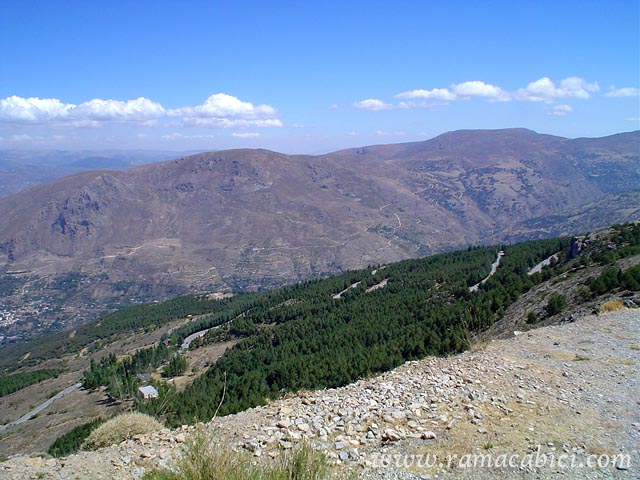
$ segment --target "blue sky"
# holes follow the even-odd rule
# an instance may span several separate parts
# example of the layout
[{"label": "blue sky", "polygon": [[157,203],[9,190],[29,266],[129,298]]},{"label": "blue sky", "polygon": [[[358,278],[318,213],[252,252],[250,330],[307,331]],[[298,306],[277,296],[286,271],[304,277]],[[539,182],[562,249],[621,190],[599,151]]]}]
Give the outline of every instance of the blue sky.
[{"label": "blue sky", "polygon": [[42,1],[4,1],[0,18],[0,148],[108,149],[145,148],[177,150],[264,147],[290,153],[318,153],[349,146],[422,140],[450,130],[519,127],[568,137],[599,136],[639,129],[640,25],[639,1],[397,1],[251,2],[233,1]]}]

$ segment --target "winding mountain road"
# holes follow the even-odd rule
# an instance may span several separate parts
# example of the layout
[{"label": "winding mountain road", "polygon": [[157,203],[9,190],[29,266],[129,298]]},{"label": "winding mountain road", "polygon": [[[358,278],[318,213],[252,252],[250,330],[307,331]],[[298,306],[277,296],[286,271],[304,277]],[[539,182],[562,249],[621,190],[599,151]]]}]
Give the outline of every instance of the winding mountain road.
[{"label": "winding mountain road", "polygon": [[480,282],[470,287],[469,286],[469,291],[474,292],[478,291],[479,287],[487,282],[496,272],[500,264],[501,259],[504,255],[504,251],[499,251],[497,257],[496,261],[491,265],[491,270],[489,274]]},{"label": "winding mountain road", "polygon": [[180,348],[183,352],[189,349],[191,342],[197,338],[204,336],[207,332],[214,328],[218,328],[221,326],[216,326],[218,327],[211,327],[191,334],[185,338]]},{"label": "winding mountain road", "polygon": [[528,275],[530,276],[536,273],[537,273],[541,272],[543,267],[548,266],[553,262],[551,261],[557,261],[559,258],[559,253],[556,253],[545,259],[533,267],[528,271]]},{"label": "winding mountain road", "polygon": [[4,431],[27,421],[45,409],[49,406],[55,401],[81,388],[83,383],[79,382],[75,384],[68,387],[43,403],[18,419],[5,425],[0,426],[0,432]]}]

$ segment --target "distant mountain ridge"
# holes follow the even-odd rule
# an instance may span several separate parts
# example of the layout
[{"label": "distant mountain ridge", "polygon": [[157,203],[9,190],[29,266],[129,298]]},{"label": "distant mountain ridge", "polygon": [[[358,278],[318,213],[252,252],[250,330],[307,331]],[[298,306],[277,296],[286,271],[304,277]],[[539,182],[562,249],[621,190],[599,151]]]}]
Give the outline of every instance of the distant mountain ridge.
[{"label": "distant mountain ridge", "polygon": [[134,150],[75,151],[53,150],[0,150],[0,197],[9,196],[27,188],[59,178],[91,169],[125,169],[137,165],[171,159],[184,153],[162,151]]},{"label": "distant mountain ridge", "polygon": [[[266,150],[233,150],[200,154],[122,171],[91,171],[70,176],[0,199],[0,272],[17,272],[27,282],[73,272],[84,277],[65,301],[81,305],[104,299],[147,295],[146,299],[193,290],[217,290],[258,288],[363,266],[430,254],[460,246],[555,235],[559,216],[566,215],[573,231],[590,230],[623,220],[637,212],[640,177],[640,130],[596,139],[567,139],[519,129],[450,132],[422,142],[354,148],[320,156],[286,155]],[[603,219],[597,203],[607,202],[607,217]],[[580,215],[580,209],[587,205],[595,215]]]}]

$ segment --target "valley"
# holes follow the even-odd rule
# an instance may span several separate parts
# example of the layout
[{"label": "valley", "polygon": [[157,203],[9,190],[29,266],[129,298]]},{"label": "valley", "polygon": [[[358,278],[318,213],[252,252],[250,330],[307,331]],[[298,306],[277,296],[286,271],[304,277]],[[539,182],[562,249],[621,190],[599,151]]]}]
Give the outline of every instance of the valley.
[{"label": "valley", "polygon": [[576,234],[637,218],[640,210],[638,131],[599,138],[566,139],[522,129],[456,131],[422,142],[361,147],[317,156],[282,154],[266,150],[233,150],[204,153],[120,171],[111,170],[91,171],[70,176],[0,199],[0,329],[0,343],[18,342],[34,334],[79,326],[115,308],[170,298],[191,292],[256,291],[372,265],[413,258],[463,247]]},{"label": "valley", "polygon": [[[225,298],[185,297],[162,304],[134,307],[63,334],[53,334],[15,346],[3,346],[2,367],[22,371],[45,368],[63,369],[65,373],[0,398],[0,420],[6,425],[75,382],[87,380],[86,372],[95,369],[89,364],[116,354],[119,362],[168,343],[181,351],[189,364],[186,373],[169,379],[161,375],[166,364],[128,371],[132,379],[137,372],[148,372],[162,396],[159,402],[139,400],[134,390],[119,398],[116,392],[126,391],[129,380],[115,370],[107,385],[73,392],[23,424],[6,428],[0,435],[0,451],[3,455],[47,450],[53,438],[96,418],[110,418],[120,411],[136,408],[154,413],[170,425],[191,424],[194,418],[207,422],[218,408],[224,416],[287,394],[345,385],[423,357],[431,352],[441,355],[479,347],[498,338],[510,339],[536,327],[572,322],[598,309],[611,298],[628,299],[630,306],[640,304],[632,289],[616,287],[622,276],[602,288],[595,279],[605,279],[609,271],[640,272],[637,227],[631,224],[576,239],[538,241],[504,248],[500,264],[493,269],[499,249],[473,249],[351,272],[321,281],[317,280],[262,293],[241,294]],[[555,254],[557,263],[531,275],[531,268]],[[442,319],[449,319],[445,333],[429,333],[424,339],[419,330],[437,329]],[[551,298],[561,295],[566,303],[558,312],[550,311]],[[411,313],[414,296],[430,315]],[[474,293],[467,289],[494,272]],[[265,391],[260,377],[264,373],[267,386],[271,381],[278,385]],[[187,338],[192,339],[188,350],[178,349]],[[378,337],[372,349],[360,345]],[[265,340],[270,337],[269,350],[262,351]],[[284,352],[298,352],[290,360]],[[603,290],[607,292],[604,296],[589,293]],[[115,380],[124,382],[114,390]],[[379,310],[383,324],[376,321]],[[190,335],[209,329],[204,335]]]}]

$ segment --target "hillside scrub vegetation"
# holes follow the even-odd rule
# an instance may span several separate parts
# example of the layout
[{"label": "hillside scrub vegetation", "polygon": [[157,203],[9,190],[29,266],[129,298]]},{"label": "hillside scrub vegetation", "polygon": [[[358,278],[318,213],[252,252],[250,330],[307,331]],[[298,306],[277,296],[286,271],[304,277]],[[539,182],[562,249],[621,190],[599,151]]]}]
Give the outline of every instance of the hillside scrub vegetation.
[{"label": "hillside scrub vegetation", "polygon": [[[34,337],[24,342],[3,346],[3,355],[0,359],[0,368],[15,368],[18,359],[24,358],[21,365],[26,367],[36,365],[48,359],[57,358],[64,354],[76,353],[87,347],[91,350],[98,349],[116,336],[154,330],[173,320],[205,314],[214,315],[219,312],[228,310],[232,304],[241,304],[246,297],[252,298],[256,293],[247,293],[224,299],[210,299],[202,295],[188,295],[179,297],[157,304],[139,305],[119,310],[73,330],[73,336],[68,332],[49,333]],[[185,336],[191,333],[187,328]]]},{"label": "hillside scrub vegetation", "polygon": [[[586,265],[601,265],[611,259],[636,255],[639,228],[635,223],[612,227],[606,234],[586,237],[584,250],[575,250],[576,242],[566,238],[532,241],[509,246],[478,247],[349,272],[326,279],[311,280],[277,289],[236,296],[216,305],[215,310],[164,336],[171,346],[160,343],[120,359],[113,355],[93,363],[85,375],[85,385],[95,388],[103,384],[115,398],[132,397],[136,387],[135,373],[153,370],[171,359],[179,359],[178,340],[200,329],[210,329],[205,335],[191,344],[191,349],[233,338],[237,343],[181,392],[166,382],[158,382],[159,398],[136,402],[137,410],[162,419],[169,427],[209,420],[215,415],[228,415],[265,403],[286,393],[300,390],[338,387],[392,369],[408,360],[415,360],[430,355],[447,356],[469,348],[471,336],[492,326],[520,296],[542,282],[558,278]],[[624,269],[598,268],[599,276],[586,281],[585,289],[591,296],[617,289],[635,289],[639,267]],[[568,302],[563,295],[555,294],[547,298],[547,315],[562,313]],[[500,249],[504,252],[499,268],[475,293],[468,288],[485,278]],[[558,260],[540,272],[529,275],[531,267],[553,254]],[[533,312],[527,322],[537,323],[537,315]],[[384,282],[385,287],[371,290]]]},{"label": "hillside scrub vegetation", "polygon": [[198,432],[188,439],[185,453],[179,463],[172,469],[155,470],[147,473],[143,476],[143,480],[282,480],[324,480],[330,478],[340,478],[330,474],[331,472],[326,458],[323,454],[314,450],[308,444],[303,444],[292,451],[283,451],[275,461],[268,463],[254,464],[249,457],[232,451],[222,446],[213,447],[202,433]]},{"label": "hillside scrub vegetation", "polygon": [[[245,313],[206,334],[201,343],[217,342],[230,336],[242,339],[187,388],[168,399],[139,403],[140,411],[163,417],[171,426],[209,420],[221,403],[219,415],[234,413],[261,404],[284,393],[298,390],[337,387],[393,368],[408,360],[418,359],[428,355],[447,355],[463,351],[469,346],[471,333],[489,327],[515,299],[542,279],[541,275],[527,276],[528,269],[544,258],[556,253],[567,259],[571,241],[567,238],[531,242],[505,247],[475,248],[348,273],[325,280],[311,281],[267,292],[260,296]],[[475,293],[467,288],[485,277],[499,250],[506,251],[500,267],[494,276]],[[386,288],[368,292],[368,288],[385,280]],[[338,299],[332,297],[352,286]]]},{"label": "hillside scrub vegetation", "polygon": [[75,453],[80,450],[83,443],[87,438],[91,432],[104,423],[104,419],[96,419],[75,427],[63,435],[57,438],[48,450],[49,454],[55,457],[63,457]]},{"label": "hillside scrub vegetation", "polygon": [[564,295],[559,294],[551,295],[545,309],[548,315],[555,315],[561,313],[567,305],[566,298]]},{"label": "hillside scrub vegetation", "polygon": [[26,387],[50,378],[56,377],[62,372],[57,369],[38,369],[38,370],[22,372],[18,372],[10,374],[0,375],[0,397],[7,395]]},{"label": "hillside scrub vegetation", "polygon": [[602,314],[616,311],[624,309],[625,307],[624,303],[620,300],[611,300],[606,302],[599,307],[598,312]]},{"label": "hillside scrub vegetation", "polygon": [[84,449],[92,450],[116,444],[131,438],[135,435],[142,434],[146,434],[161,430],[164,426],[154,418],[150,416],[136,412],[132,412],[119,415],[107,421],[91,432],[81,446]]},{"label": "hillside scrub vegetation", "polygon": [[84,372],[82,382],[85,389],[94,390],[102,386],[107,387],[107,391],[112,398],[119,400],[127,398],[133,398],[136,394],[139,382],[137,374],[150,372],[164,363],[169,362],[170,372],[176,374],[182,369],[186,370],[187,366],[184,359],[175,359],[178,355],[173,348],[166,347],[162,342],[156,346],[137,350],[134,354],[118,359],[114,353],[104,357],[98,362],[91,358],[89,369]]},{"label": "hillside scrub vegetation", "polygon": [[592,297],[596,297],[615,290],[620,289],[634,291],[640,290],[640,265],[623,270],[611,267],[605,269],[598,277],[589,279],[586,283],[589,288]]}]

